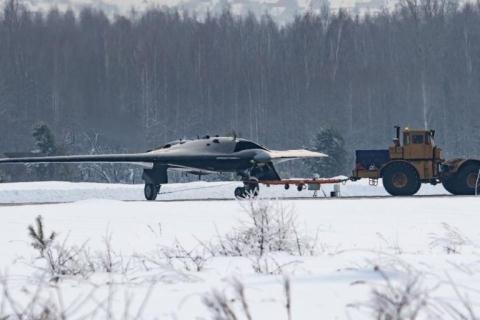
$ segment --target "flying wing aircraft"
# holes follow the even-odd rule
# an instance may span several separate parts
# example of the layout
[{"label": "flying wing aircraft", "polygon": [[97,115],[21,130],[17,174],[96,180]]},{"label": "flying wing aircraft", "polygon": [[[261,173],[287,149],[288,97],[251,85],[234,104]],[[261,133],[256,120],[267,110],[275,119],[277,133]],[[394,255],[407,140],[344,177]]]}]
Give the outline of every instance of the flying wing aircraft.
[{"label": "flying wing aircraft", "polygon": [[144,192],[146,200],[155,200],[160,190],[161,185],[168,183],[167,170],[181,170],[196,174],[231,172],[237,173],[242,179],[244,186],[236,188],[235,193],[236,198],[244,198],[250,195],[258,195],[258,182],[268,180],[281,180],[274,166],[274,162],[303,158],[319,158],[328,156],[321,153],[301,149],[299,150],[273,151],[249,140],[229,137],[213,137],[205,136],[204,138],[192,140],[179,140],[170,142],[159,148],[142,153],[128,154],[84,155],[8,158],[0,159],[0,164],[23,163],[79,163],[92,162],[129,163],[143,166],[143,173],[142,177],[145,182]]}]

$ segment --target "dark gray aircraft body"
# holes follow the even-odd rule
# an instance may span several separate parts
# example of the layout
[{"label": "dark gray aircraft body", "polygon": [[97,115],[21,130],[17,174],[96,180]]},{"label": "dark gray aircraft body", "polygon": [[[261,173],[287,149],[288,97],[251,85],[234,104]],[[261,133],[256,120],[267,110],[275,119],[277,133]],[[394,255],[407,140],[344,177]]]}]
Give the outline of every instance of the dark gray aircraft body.
[{"label": "dark gray aircraft body", "polygon": [[228,137],[206,137],[201,139],[191,140],[180,140],[171,142],[159,148],[144,153],[128,154],[84,155],[11,158],[0,159],[0,163],[69,163],[92,162],[127,163],[143,166],[143,178],[145,182],[145,196],[147,200],[155,200],[162,184],[168,183],[167,170],[180,170],[199,175],[203,174],[225,172],[233,172],[241,176],[245,186],[235,189],[235,196],[243,198],[249,195],[258,193],[258,181],[281,180],[274,167],[274,162],[303,158],[316,158],[325,157],[325,154],[304,150],[273,151],[251,141],[243,139]]}]

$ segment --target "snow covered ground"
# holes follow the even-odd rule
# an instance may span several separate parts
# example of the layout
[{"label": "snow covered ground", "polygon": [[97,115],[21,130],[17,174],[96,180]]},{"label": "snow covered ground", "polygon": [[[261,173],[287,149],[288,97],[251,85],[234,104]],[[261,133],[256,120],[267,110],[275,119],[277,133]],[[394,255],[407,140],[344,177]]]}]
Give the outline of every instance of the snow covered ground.
[{"label": "snow covered ground", "polygon": [[[95,198],[100,199],[125,200],[144,200],[143,185],[87,183],[53,182],[28,182],[26,183],[0,183],[0,204],[11,203],[36,203],[69,202]],[[200,182],[179,184],[168,184],[162,186],[158,200],[218,199],[234,199],[233,195],[235,187],[240,186],[239,182]],[[356,182],[349,182],[340,185],[342,196],[384,196],[388,195],[382,186],[380,181],[379,186],[369,186],[367,180],[361,180]],[[268,198],[277,197],[305,197],[310,199],[313,195],[313,191],[305,190],[299,193],[293,185],[288,191],[281,186],[266,187],[261,185],[261,195]],[[440,186],[423,185],[418,194],[424,195],[449,194]],[[333,185],[325,185],[321,187],[325,193],[319,192],[319,197],[323,197],[324,193],[328,196],[333,189]]]},{"label": "snow covered ground", "polygon": [[[243,284],[245,299],[252,319],[287,319],[284,279],[289,278],[292,319],[372,319],[378,317],[378,310],[400,310],[401,315],[395,319],[414,319],[413,314],[418,306],[420,319],[462,319],[454,310],[467,315],[469,306],[479,314],[480,261],[479,198],[467,197],[368,198],[323,200],[307,199],[302,200],[232,201],[127,202],[112,199],[143,199],[141,186],[129,186],[49,182],[41,183],[0,184],[0,199],[1,203],[76,201],[72,203],[12,205],[0,206],[0,271],[11,298],[4,297],[0,316],[12,313],[12,300],[16,310],[28,309],[34,315],[47,307],[52,314],[63,309],[68,319],[90,318],[103,319],[168,319],[215,319],[212,310],[225,294],[226,304],[242,319],[247,319],[241,298],[235,292],[235,280]],[[262,255],[225,256],[208,250],[217,247],[224,235],[238,234],[250,226],[250,207],[268,209],[272,218],[286,212],[286,216],[294,215],[300,245],[316,243],[315,249],[299,255],[294,246],[290,252],[266,252]],[[53,230],[58,233],[55,243],[61,248],[76,248],[80,254],[72,258],[79,263],[89,261],[92,265],[80,266],[85,270],[97,270],[83,273],[52,276],[45,261],[31,245],[27,229],[42,214],[46,236]],[[193,183],[181,185],[169,185],[164,191],[179,192],[161,195],[159,199],[182,198],[232,198],[234,183]],[[343,195],[384,195],[381,187],[371,188],[362,183],[352,183],[342,187]],[[297,191],[263,187],[263,195],[298,196]],[[423,194],[445,194],[444,190],[440,186],[421,189]],[[110,239],[110,251],[105,249],[105,239]],[[28,302],[34,300],[34,307],[30,308]],[[409,299],[401,299],[403,291]],[[464,319],[479,319],[470,315]],[[213,308],[208,309],[205,298]],[[227,316],[217,319],[234,319]]]}]

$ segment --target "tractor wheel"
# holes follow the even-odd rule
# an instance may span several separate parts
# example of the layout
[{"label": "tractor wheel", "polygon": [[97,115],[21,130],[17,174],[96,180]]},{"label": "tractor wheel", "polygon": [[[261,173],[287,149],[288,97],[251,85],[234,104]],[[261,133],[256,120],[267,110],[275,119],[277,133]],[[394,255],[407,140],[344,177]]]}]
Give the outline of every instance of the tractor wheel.
[{"label": "tractor wheel", "polygon": [[455,189],[459,192],[456,194],[465,195],[475,195],[477,179],[480,168],[480,165],[476,164],[468,164],[460,169],[455,180]]},{"label": "tractor wheel", "polygon": [[144,189],[144,193],[146,200],[152,201],[156,199],[161,186],[159,185],[152,184],[146,183]]},{"label": "tractor wheel", "polygon": [[394,196],[410,196],[415,194],[420,189],[421,183],[417,172],[414,167],[407,163],[400,162],[396,162],[389,165],[384,169],[383,174],[383,185],[388,193]]},{"label": "tractor wheel", "polygon": [[442,184],[445,189],[450,193],[454,195],[456,195],[460,194],[459,190],[457,190],[458,179],[457,174],[453,174],[455,175],[452,175],[447,178],[443,178],[442,180]]}]

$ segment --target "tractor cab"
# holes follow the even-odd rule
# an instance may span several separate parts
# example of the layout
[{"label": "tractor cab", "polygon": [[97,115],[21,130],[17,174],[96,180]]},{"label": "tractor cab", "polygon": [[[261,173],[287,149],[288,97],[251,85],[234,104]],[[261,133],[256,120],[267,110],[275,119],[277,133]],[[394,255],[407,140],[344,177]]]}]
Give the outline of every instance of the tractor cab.
[{"label": "tractor cab", "polygon": [[434,131],[420,130],[413,130],[406,128],[403,133],[403,140],[404,146],[411,145],[428,145],[433,146]]},{"label": "tractor cab", "polygon": [[434,130],[422,130],[405,128],[402,133],[402,145],[400,142],[400,127],[396,126],[396,136],[393,141],[393,145],[389,149],[391,159],[418,160],[435,160],[441,158],[440,149],[436,147],[434,142],[435,132]]}]

